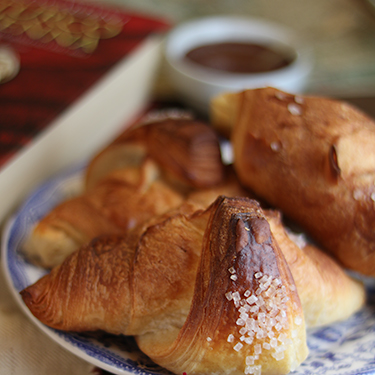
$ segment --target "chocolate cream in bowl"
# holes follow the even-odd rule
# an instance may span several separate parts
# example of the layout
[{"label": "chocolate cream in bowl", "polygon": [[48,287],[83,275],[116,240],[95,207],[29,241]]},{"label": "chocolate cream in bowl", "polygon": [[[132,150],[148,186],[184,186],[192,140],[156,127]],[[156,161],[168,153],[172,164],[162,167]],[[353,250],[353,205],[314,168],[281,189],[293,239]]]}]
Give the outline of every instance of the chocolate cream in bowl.
[{"label": "chocolate cream in bowl", "polygon": [[259,73],[263,73],[268,72],[286,67],[294,61],[294,57],[282,51],[260,44],[245,42],[222,42],[218,43],[208,44],[196,47],[187,52],[185,56],[187,60],[208,68],[233,73],[240,73],[244,74]]}]

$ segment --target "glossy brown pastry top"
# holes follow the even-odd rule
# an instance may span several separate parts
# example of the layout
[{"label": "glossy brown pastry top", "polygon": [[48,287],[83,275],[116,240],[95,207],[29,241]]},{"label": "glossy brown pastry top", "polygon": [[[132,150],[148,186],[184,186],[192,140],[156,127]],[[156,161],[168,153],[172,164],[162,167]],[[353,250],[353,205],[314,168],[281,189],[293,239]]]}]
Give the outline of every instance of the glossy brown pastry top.
[{"label": "glossy brown pastry top", "polygon": [[[265,88],[224,95],[213,102],[218,123],[230,132],[234,153],[234,164],[238,177],[243,184],[274,207],[278,208],[304,228],[321,246],[332,253],[346,267],[368,275],[375,275],[375,233],[372,228],[375,217],[375,122],[367,116],[346,103],[326,98],[296,95],[289,94],[273,88]],[[222,112],[231,114],[226,117],[221,116]]]}]

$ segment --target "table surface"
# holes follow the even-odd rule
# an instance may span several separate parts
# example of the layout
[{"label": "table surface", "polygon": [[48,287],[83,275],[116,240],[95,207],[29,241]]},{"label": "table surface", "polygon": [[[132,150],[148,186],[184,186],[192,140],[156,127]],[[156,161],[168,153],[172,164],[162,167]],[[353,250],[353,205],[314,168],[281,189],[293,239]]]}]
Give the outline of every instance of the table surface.
[{"label": "table surface", "polygon": [[175,24],[194,18],[215,15],[236,15],[265,18],[289,27],[295,30],[304,42],[311,47],[314,57],[314,67],[310,83],[307,89],[310,93],[341,97],[375,97],[375,16],[364,5],[363,0],[219,0],[157,0],[98,0],[132,9],[161,17],[166,17]]}]

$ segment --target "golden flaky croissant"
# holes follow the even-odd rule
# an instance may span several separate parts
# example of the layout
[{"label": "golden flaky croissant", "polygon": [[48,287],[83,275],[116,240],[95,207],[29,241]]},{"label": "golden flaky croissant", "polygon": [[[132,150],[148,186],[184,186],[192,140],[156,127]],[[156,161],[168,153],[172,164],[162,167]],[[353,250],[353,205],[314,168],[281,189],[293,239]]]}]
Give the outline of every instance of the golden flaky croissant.
[{"label": "golden flaky croissant", "polygon": [[140,349],[157,363],[175,373],[200,374],[285,374],[296,368],[306,357],[308,352],[306,341],[303,313],[294,282],[286,262],[271,233],[269,225],[256,201],[219,198],[214,204],[212,212],[208,221],[203,241],[201,262],[198,269],[194,293],[189,313],[182,326],[169,327],[159,326],[147,333],[136,337]]},{"label": "golden flaky croissant", "polygon": [[[221,196],[205,210],[201,209],[204,200],[186,202],[173,212],[153,219],[151,223],[135,228],[124,237],[115,236],[98,238],[73,253],[61,264],[33,285],[21,292],[24,302],[40,321],[54,328],[71,331],[85,331],[102,330],[116,334],[135,335],[142,350],[159,364],[178,373],[185,371],[203,373],[215,370],[225,372],[224,368],[202,367],[211,364],[211,350],[227,358],[235,357],[231,365],[243,372],[246,359],[248,366],[262,366],[262,373],[277,371],[285,374],[301,362],[306,354],[304,334],[304,318],[310,327],[325,324],[344,318],[358,310],[364,302],[364,288],[340,270],[339,266],[327,257],[320,258],[319,250],[307,251],[298,247],[286,233],[279,216],[275,211],[263,211],[256,201],[246,198],[228,198]],[[248,314],[251,319],[249,323],[258,337],[252,339],[239,319],[244,318]],[[190,364],[183,368],[186,358],[181,353],[188,347],[194,348]],[[294,344],[288,349],[282,345],[277,351],[273,351],[281,342]],[[262,349],[265,354],[262,360],[257,359]],[[226,361],[218,361],[214,366],[222,366]],[[265,331],[258,334],[259,324]],[[172,340],[178,349],[171,349]],[[264,323],[269,322],[266,334]],[[279,298],[272,299],[279,292]]]},{"label": "golden flaky croissant", "polygon": [[[366,299],[366,292],[362,283],[349,276],[339,264],[331,257],[311,243],[304,234],[297,234],[283,224],[281,211],[264,209],[263,212],[270,226],[272,232],[288,264],[296,285],[305,315],[306,326],[310,328],[327,325],[334,322],[346,319],[364,306]],[[209,191],[192,193],[192,203],[205,207],[214,201],[213,196],[218,193],[218,189],[213,189]],[[227,188],[232,197],[249,196],[248,192],[234,189],[236,185],[233,180]]]},{"label": "golden flaky croissant", "polygon": [[50,268],[58,264],[77,247],[98,236],[106,234],[120,234],[151,218],[179,206],[190,192],[195,189],[206,189],[224,182],[225,172],[221,158],[218,138],[212,129],[202,122],[182,119],[167,119],[128,130],[110,145],[96,155],[89,164],[85,177],[87,189],[78,197],[63,202],[37,224],[24,246],[25,253],[40,265]]},{"label": "golden flaky croissant", "polygon": [[112,237],[99,238],[70,255],[63,263],[33,285],[21,292],[24,301],[34,315],[44,323],[52,327],[65,330],[82,331],[101,329],[108,332],[136,335],[141,349],[159,364],[176,373],[197,373],[228,372],[243,373],[247,366],[262,366],[262,373],[287,373],[301,363],[307,355],[305,336],[304,316],[295,285],[287,264],[270,231],[269,225],[256,201],[243,198],[219,198],[206,210],[196,210],[194,205],[185,204],[180,212],[156,222],[145,229],[130,231],[126,238]]},{"label": "golden flaky croissant", "polygon": [[363,284],[355,279],[349,276],[339,264],[332,258],[307,240],[305,235],[295,233],[283,225],[280,212],[273,210],[264,210],[272,232],[283,253],[292,273],[305,314],[306,327],[315,327],[327,325],[337,321],[344,320],[362,308],[366,301],[366,293]]},{"label": "golden flaky croissant", "polygon": [[182,118],[168,118],[163,120],[149,123],[129,129],[122,134],[109,145],[99,152],[91,161],[86,172],[86,186],[88,190],[95,185],[99,179],[114,170],[130,166],[137,166],[147,156],[154,160],[159,167],[165,180],[184,190],[194,188],[208,188],[214,186],[222,181],[224,177],[224,168],[222,163],[218,136],[208,124],[198,120]]},{"label": "golden flaky croissant", "polygon": [[375,122],[351,106],[342,102],[324,98],[291,95],[273,88],[250,90],[232,94],[224,94],[213,101],[212,120],[221,129],[230,133],[234,155],[234,166],[241,182],[274,207],[278,208],[295,221],[326,249],[330,251],[344,266],[367,275],[375,276],[375,232],[373,226],[375,219]]},{"label": "golden flaky croissant", "polygon": [[147,332],[155,326],[172,326],[181,324],[189,310],[194,287],[194,281],[200,257],[202,240],[209,212],[196,211],[196,206],[185,205],[170,216],[165,215],[160,220],[154,219],[153,225],[133,229],[125,236],[106,236],[97,238],[73,253],[60,265],[56,267],[47,275],[21,293],[26,304],[37,318],[48,326],[66,331],[91,331],[99,329],[115,334],[135,335]]}]

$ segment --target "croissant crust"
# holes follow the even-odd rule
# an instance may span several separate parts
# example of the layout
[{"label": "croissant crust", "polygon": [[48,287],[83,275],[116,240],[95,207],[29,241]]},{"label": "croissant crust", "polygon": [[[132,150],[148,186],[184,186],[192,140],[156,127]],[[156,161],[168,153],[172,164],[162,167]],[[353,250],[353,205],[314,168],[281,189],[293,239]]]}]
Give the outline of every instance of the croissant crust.
[{"label": "croissant crust", "polygon": [[282,253],[274,240],[268,224],[258,204],[254,201],[243,199],[233,199],[219,198],[214,204],[215,208],[212,212],[206,228],[203,245],[201,262],[198,270],[193,298],[189,315],[181,328],[169,329],[157,328],[153,331],[137,337],[139,348],[159,364],[175,373],[185,372],[191,374],[226,373],[241,374],[261,370],[262,374],[286,374],[299,365],[307,357],[307,348],[305,338],[304,317],[294,282]]}]

